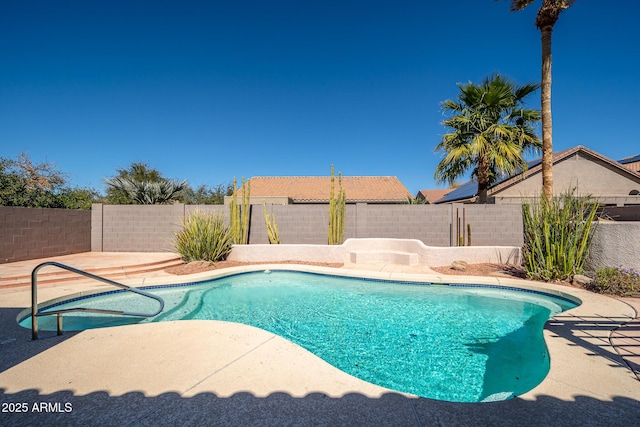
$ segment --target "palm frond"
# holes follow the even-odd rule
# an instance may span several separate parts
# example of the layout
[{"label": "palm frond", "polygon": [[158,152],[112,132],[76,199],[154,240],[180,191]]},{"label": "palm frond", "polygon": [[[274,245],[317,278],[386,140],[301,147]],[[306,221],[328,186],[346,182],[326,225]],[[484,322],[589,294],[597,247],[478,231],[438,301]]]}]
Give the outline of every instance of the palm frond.
[{"label": "palm frond", "polygon": [[540,111],[523,108],[524,98],[539,88],[537,84],[529,84],[518,86],[498,74],[483,79],[482,84],[458,84],[459,92],[457,99],[444,101],[442,105],[444,113],[449,116],[442,123],[450,130],[443,135],[441,141],[436,148],[436,152],[441,151],[444,155],[434,174],[437,181],[451,183],[470,170],[478,179],[478,185],[485,189],[501,175],[511,174],[523,168],[526,164],[522,153],[539,147],[541,142],[533,130],[533,124],[540,120]]}]

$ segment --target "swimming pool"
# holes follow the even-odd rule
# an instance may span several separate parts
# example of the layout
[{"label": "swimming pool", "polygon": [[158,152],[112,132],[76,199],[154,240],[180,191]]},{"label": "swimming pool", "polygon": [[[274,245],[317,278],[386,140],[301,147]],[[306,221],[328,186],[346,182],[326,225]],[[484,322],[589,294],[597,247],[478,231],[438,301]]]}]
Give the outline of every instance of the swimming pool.
[{"label": "swimming pool", "polygon": [[[165,299],[165,310],[151,319],[126,318],[75,312],[64,316],[65,331],[133,323],[196,319],[213,319],[249,324],[279,335],[303,347],[345,372],[372,383],[395,390],[441,400],[468,402],[507,399],[526,392],[541,382],[549,371],[549,359],[542,333],[544,324],[549,317],[578,305],[577,301],[539,292],[474,285],[437,285],[352,278],[288,271],[274,271],[237,274],[206,282],[143,288]],[[138,310],[153,309],[156,302],[126,292],[116,291],[58,303],[44,309],[82,307]],[[55,316],[40,317],[41,329],[55,330]],[[30,316],[20,318],[20,324],[29,328]]]}]

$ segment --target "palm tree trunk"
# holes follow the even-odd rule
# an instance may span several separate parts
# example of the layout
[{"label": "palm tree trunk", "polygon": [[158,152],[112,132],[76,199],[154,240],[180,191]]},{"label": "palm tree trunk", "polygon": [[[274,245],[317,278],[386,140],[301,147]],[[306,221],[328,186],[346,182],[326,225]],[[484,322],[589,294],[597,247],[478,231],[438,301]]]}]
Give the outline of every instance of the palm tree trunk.
[{"label": "palm tree trunk", "polygon": [[542,124],[542,176],[543,192],[548,201],[553,197],[553,178],[552,171],[553,155],[552,132],[551,93],[551,85],[552,75],[551,71],[552,59],[551,49],[552,27],[548,25],[541,28],[542,48],[542,69],[541,92]]},{"label": "palm tree trunk", "polygon": [[489,183],[490,179],[489,174],[489,166],[485,158],[479,158],[478,161],[477,171],[478,193],[478,198],[477,203],[481,204],[485,204],[487,203]]}]

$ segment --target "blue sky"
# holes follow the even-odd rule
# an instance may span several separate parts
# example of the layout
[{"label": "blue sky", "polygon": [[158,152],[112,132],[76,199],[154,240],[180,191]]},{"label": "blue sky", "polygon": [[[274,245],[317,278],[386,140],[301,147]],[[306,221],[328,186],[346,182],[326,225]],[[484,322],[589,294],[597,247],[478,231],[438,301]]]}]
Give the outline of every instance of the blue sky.
[{"label": "blue sky", "polygon": [[[237,177],[284,175],[329,175],[331,164],[345,175],[396,175],[411,192],[437,187],[432,174],[441,156],[433,151],[445,131],[440,102],[458,95],[457,83],[477,82],[497,71],[520,84],[540,81],[540,33],[533,24],[540,0],[521,13],[509,13],[509,1],[478,0],[442,1],[313,1],[100,1],[0,1],[0,157],[14,157],[26,150],[34,162],[51,162],[68,175],[72,184],[104,191],[103,179],[134,162],[145,162],[168,178],[188,180],[193,186],[226,183]],[[555,151],[581,144],[615,160],[640,153],[640,142],[634,125],[640,114],[640,33],[636,26],[640,2],[610,2],[579,0],[559,18],[554,30],[552,103]],[[529,107],[540,108],[539,92],[529,99]]]}]

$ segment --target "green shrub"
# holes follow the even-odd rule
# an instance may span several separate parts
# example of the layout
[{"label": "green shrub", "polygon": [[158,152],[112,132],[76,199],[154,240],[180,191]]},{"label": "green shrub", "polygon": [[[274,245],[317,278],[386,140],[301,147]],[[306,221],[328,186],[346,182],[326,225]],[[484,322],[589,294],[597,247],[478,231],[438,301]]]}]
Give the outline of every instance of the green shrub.
[{"label": "green shrub", "polygon": [[594,220],[598,204],[592,199],[588,197],[576,197],[573,189],[558,197],[549,200],[545,197],[540,197],[535,205],[523,202],[522,207],[524,226],[524,239],[523,254],[524,266],[529,278],[548,281],[557,280],[566,280],[576,274],[582,274],[584,266],[594,229]]},{"label": "green shrub", "polygon": [[224,260],[230,254],[232,247],[232,236],[229,228],[225,223],[223,214],[215,214],[205,213],[201,211],[196,211],[181,221],[182,229],[175,234],[175,249],[181,256],[187,262],[200,260],[213,262]]},{"label": "green shrub", "polygon": [[640,272],[630,269],[626,269],[619,267],[608,267],[597,270],[595,279],[586,287],[593,292],[622,296],[636,296],[640,295]]}]

